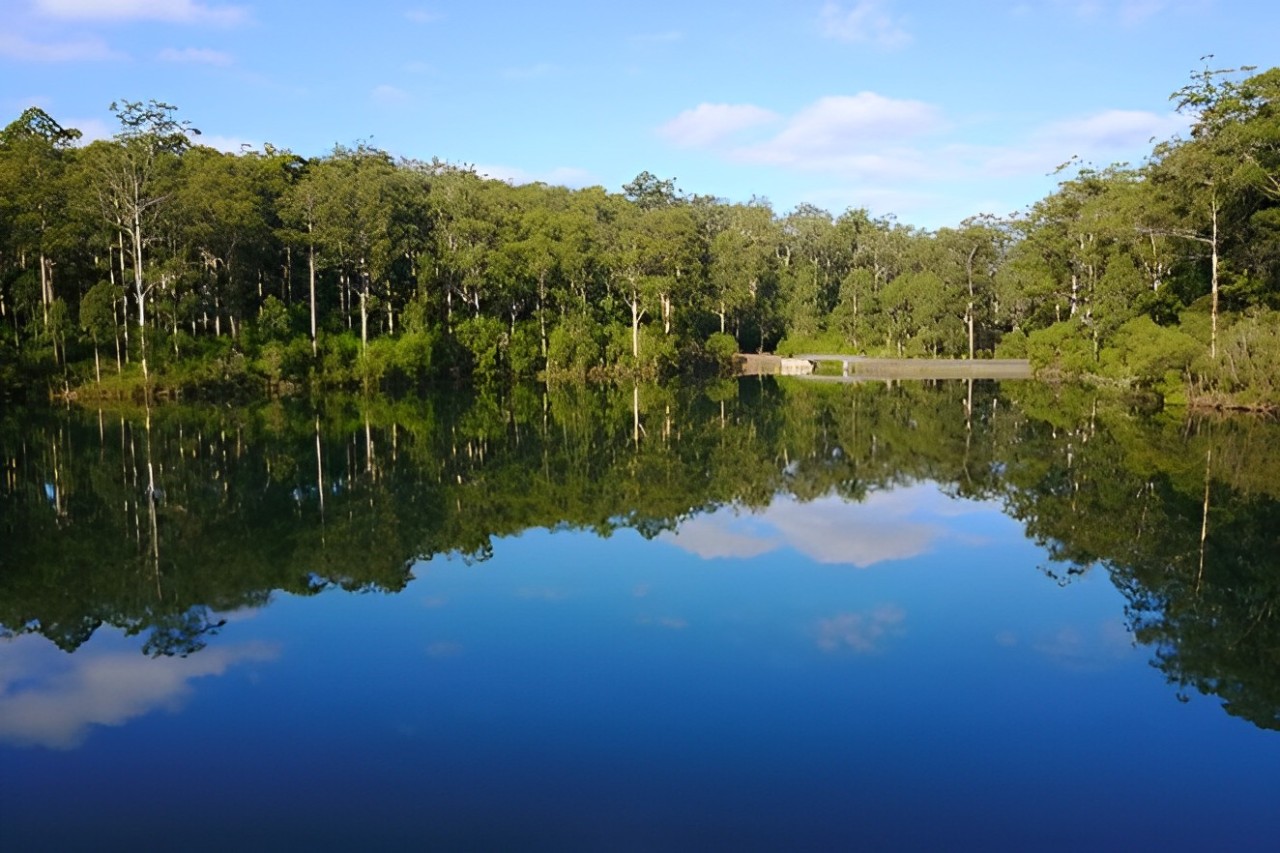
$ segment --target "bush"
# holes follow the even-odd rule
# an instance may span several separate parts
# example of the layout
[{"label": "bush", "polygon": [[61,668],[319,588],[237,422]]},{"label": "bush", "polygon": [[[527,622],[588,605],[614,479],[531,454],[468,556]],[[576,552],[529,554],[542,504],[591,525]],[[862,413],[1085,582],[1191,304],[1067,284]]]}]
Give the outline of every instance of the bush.
[{"label": "bush", "polygon": [[856,354],[855,349],[841,333],[834,331],[825,331],[811,335],[790,335],[784,338],[777,344],[776,351],[778,355],[787,357],[802,353],[837,354]]},{"label": "bush", "polygon": [[1192,369],[1197,376],[1200,392],[1232,405],[1271,407],[1280,406],[1280,312],[1262,310],[1250,314],[1220,334],[1217,360],[1211,359],[1206,352],[1197,359]]},{"label": "bush", "polygon": [[1067,376],[1077,377],[1092,373],[1096,368],[1092,345],[1087,331],[1077,319],[1053,324],[1046,328],[1033,331],[1027,338],[1027,355],[1035,372],[1056,371]]},{"label": "bush", "polygon": [[1144,315],[1127,321],[1115,333],[1112,346],[1103,351],[1101,360],[1105,371],[1111,374],[1132,379],[1140,386],[1154,389],[1166,394],[1177,392],[1182,380],[1176,380],[1170,388],[1167,376],[1184,377],[1189,367],[1201,351],[1201,346],[1196,340],[1179,329],[1157,325],[1150,317]]},{"label": "bush", "polygon": [[511,338],[507,356],[510,371],[517,377],[533,377],[542,366],[541,339],[538,324],[534,321],[525,321],[517,325]]},{"label": "bush", "polygon": [[576,374],[584,377],[588,371],[602,364],[604,351],[600,326],[588,317],[581,315],[572,315],[565,318],[553,328],[549,335],[547,368],[548,374]]},{"label": "bush", "polygon": [[356,366],[360,353],[360,341],[353,333],[346,332],[335,335],[325,335],[320,338],[320,381],[324,386],[342,386],[354,384],[357,380]]},{"label": "bush", "polygon": [[714,364],[719,374],[726,375],[732,372],[734,365],[734,357],[739,350],[736,339],[732,336],[725,333],[716,332],[709,337],[704,347],[705,354]]},{"label": "bush", "polygon": [[498,376],[506,367],[506,354],[510,341],[506,326],[503,322],[493,317],[477,316],[465,320],[457,324],[453,335],[469,356],[471,375],[481,379],[489,379]]},{"label": "bush", "polygon": [[995,348],[995,357],[1002,359],[1019,359],[1028,358],[1028,336],[1018,327],[1003,336]]}]

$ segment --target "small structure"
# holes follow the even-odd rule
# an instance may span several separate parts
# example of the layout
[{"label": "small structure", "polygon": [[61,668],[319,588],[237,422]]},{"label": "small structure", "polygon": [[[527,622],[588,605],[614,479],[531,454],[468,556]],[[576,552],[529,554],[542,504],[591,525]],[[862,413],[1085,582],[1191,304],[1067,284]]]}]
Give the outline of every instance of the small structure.
[{"label": "small structure", "polygon": [[738,375],[764,375],[813,376],[819,362],[841,362],[841,377],[814,377],[835,380],[858,381],[874,379],[891,381],[901,379],[1028,379],[1032,377],[1029,361],[1021,359],[898,359],[839,354],[801,354],[788,358],[767,354],[739,354],[734,358]]}]

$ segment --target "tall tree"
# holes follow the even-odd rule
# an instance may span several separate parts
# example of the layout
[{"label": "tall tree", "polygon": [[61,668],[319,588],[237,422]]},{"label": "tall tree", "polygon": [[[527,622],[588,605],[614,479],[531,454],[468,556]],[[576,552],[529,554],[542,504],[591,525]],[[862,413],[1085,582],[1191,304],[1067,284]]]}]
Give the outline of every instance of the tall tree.
[{"label": "tall tree", "polygon": [[188,121],[176,119],[176,107],[151,99],[145,103],[125,101],[114,102],[109,106],[121,126],[112,143],[103,143],[102,154],[97,160],[99,201],[102,215],[129,240],[141,364],[145,380],[149,380],[146,344],[146,302],[157,281],[147,276],[146,249],[154,241],[156,221],[172,193],[170,181],[177,168],[180,155],[191,146],[189,134],[199,134]]}]

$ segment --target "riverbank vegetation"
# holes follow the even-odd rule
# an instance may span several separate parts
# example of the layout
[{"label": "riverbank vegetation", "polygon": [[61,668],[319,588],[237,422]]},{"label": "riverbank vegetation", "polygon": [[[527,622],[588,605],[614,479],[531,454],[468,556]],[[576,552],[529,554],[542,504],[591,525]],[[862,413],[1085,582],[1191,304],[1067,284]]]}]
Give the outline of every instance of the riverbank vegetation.
[{"label": "riverbank vegetation", "polygon": [[619,192],[494,181],[463,165],[398,159],[364,142],[309,159],[269,145],[232,154],[208,148],[173,106],[153,101],[116,103],[117,135],[90,143],[35,107],[0,131],[0,388],[5,395],[127,397],[141,394],[247,396],[339,388],[409,389],[447,378],[652,378],[680,372],[728,370],[735,350],[824,351],[900,356],[1028,357],[1043,375],[1087,377],[1149,389],[1171,401],[1267,409],[1280,403],[1280,71],[1204,69],[1173,97],[1192,124],[1188,136],[1159,143],[1141,166],[1067,164],[1059,190],[1011,217],[980,216],[930,232],[855,208],[836,215],[807,204],[781,214],[760,198],[742,204],[680,192],[674,181],[643,172]]}]

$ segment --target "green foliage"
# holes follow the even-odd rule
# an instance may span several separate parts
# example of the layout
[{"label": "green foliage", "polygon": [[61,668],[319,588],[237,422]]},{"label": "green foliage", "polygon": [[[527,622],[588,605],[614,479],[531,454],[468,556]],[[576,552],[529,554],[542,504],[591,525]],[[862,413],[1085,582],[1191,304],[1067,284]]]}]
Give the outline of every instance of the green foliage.
[{"label": "green foliage", "polygon": [[267,295],[261,307],[255,324],[257,333],[260,340],[278,342],[285,340],[290,334],[290,319],[289,312],[281,301],[273,295]]},{"label": "green foliage", "polygon": [[1221,351],[1217,361],[1201,357],[1195,364],[1196,380],[1195,395],[1213,405],[1237,405],[1275,410],[1280,408],[1280,373],[1276,366],[1280,361],[1280,312],[1263,310],[1251,313],[1230,327],[1220,341]]},{"label": "green foliage", "polygon": [[508,330],[500,320],[485,315],[466,319],[455,326],[454,335],[469,357],[471,373],[481,379],[490,380],[496,378],[505,370],[507,363],[507,352],[510,345],[510,335]]},{"label": "green foliage", "polygon": [[810,335],[794,334],[788,335],[778,342],[776,349],[777,354],[786,357],[802,353],[856,354],[858,352],[841,333],[836,331],[828,331],[822,333]]},{"label": "green foliage", "polygon": [[704,346],[704,351],[721,375],[728,375],[733,367],[733,360],[738,351],[737,341],[733,336],[723,333],[716,332],[709,337]]},{"label": "green foliage", "polygon": [[572,375],[584,379],[589,371],[602,365],[604,356],[603,341],[600,326],[584,315],[574,314],[566,317],[554,327],[549,336],[547,372],[552,376]]},{"label": "green foliage", "polygon": [[1147,316],[1132,319],[1119,328],[1114,337],[1112,346],[1101,353],[1102,369],[1115,376],[1130,378],[1141,386],[1158,390],[1168,396],[1180,396],[1190,367],[1203,349],[1198,341],[1178,329],[1158,325]]},{"label": "green foliage", "polygon": [[1023,359],[1029,357],[1028,336],[1018,327],[1003,336],[995,349],[995,357],[1002,359]]},{"label": "green foliage", "polygon": [[1093,372],[1096,365],[1092,344],[1085,328],[1077,321],[1057,323],[1047,328],[1035,330],[1027,336],[1027,355],[1033,369],[1038,372],[1050,371],[1066,377],[1079,377]]},{"label": "green foliage", "polygon": [[511,335],[507,353],[507,363],[512,376],[526,379],[534,377],[545,365],[541,350],[541,341],[538,323],[532,319],[517,324],[514,331]]},{"label": "green foliage", "polygon": [[355,335],[348,332],[335,335],[328,335],[321,337],[319,355],[321,368],[320,377],[323,385],[331,387],[348,387],[358,382],[360,377],[357,373],[357,365],[360,355],[360,339]]}]

